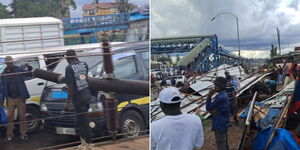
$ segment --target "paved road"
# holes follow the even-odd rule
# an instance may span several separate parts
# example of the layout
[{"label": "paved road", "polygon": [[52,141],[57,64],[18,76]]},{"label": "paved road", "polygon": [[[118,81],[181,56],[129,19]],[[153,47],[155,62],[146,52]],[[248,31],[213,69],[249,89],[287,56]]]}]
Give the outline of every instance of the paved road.
[{"label": "paved road", "polygon": [[[149,149],[149,135],[146,135],[138,137],[132,139],[122,138],[124,139],[119,139],[115,141],[110,141],[95,143],[95,145],[94,150],[145,150]],[[77,150],[77,146],[75,147],[74,147],[63,149],[61,150]]]},{"label": "paved road", "polygon": [[68,136],[62,135],[58,135],[51,133],[47,132],[45,129],[41,129],[39,132],[33,133],[29,135],[29,140],[24,142],[22,141],[21,140],[19,135],[16,135],[15,139],[11,142],[7,142],[4,137],[3,135],[3,131],[1,132],[0,147],[1,150],[32,150],[55,145],[60,144],[71,142],[76,140],[76,138],[69,138]]}]

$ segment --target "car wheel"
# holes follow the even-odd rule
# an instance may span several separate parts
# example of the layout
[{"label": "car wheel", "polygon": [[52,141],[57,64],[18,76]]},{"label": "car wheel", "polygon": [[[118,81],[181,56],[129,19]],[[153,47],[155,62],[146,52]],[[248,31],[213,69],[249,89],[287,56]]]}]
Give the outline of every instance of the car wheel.
[{"label": "car wheel", "polygon": [[27,125],[28,123],[28,133],[30,133],[35,132],[39,130],[42,123],[41,120],[36,121],[32,121],[35,120],[40,119],[40,112],[37,107],[31,106],[27,106],[26,110],[27,110],[26,114],[25,115],[28,122]]},{"label": "car wheel", "polygon": [[127,133],[126,137],[130,138],[135,137],[142,134],[141,130],[142,131],[144,130],[145,126],[142,116],[136,111],[132,110],[127,110],[122,114],[120,122],[121,132],[123,133]]}]

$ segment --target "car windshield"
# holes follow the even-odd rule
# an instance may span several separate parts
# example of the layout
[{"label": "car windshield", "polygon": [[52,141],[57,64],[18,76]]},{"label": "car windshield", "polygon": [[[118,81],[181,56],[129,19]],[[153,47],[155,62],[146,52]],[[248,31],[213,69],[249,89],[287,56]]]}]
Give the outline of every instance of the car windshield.
[{"label": "car windshield", "polygon": [[[78,57],[80,61],[86,62],[89,68],[89,70],[88,74],[91,76],[95,76],[99,75],[101,70],[102,70],[102,60],[100,56],[89,56],[85,57]],[[54,72],[59,73],[65,75],[65,69],[68,64],[66,60],[65,59],[61,61],[60,61],[56,68],[55,67]]]},{"label": "car windshield", "polygon": [[[34,69],[39,68],[40,68],[38,60],[34,60],[26,61],[26,59],[22,60],[17,60],[14,64],[17,66],[21,66],[25,64],[26,63],[27,63],[33,67]],[[0,73],[2,73],[6,67],[5,60],[4,58],[0,58]]]},{"label": "car windshield", "polygon": [[4,70],[6,66],[6,64],[4,64],[4,58],[0,58],[0,72],[1,74]]}]

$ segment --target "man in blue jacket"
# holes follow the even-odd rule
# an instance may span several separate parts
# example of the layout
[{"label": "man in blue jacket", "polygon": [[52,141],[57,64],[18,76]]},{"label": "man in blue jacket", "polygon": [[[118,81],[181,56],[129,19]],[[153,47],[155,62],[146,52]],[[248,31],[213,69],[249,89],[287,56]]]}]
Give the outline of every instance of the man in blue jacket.
[{"label": "man in blue jacket", "polygon": [[[24,76],[30,76],[33,74],[29,72],[25,73],[24,70],[14,64],[14,59],[10,56],[5,57],[5,62],[7,66],[4,70],[1,75],[2,75],[1,79],[2,79],[4,90],[4,96],[6,99],[8,115],[7,137],[7,140],[11,142],[14,137],[13,130],[13,125],[15,109],[17,109],[19,119],[21,123],[20,126],[21,138],[22,140],[26,140],[28,139],[27,130],[27,126],[25,114],[26,114],[26,104],[25,102],[30,96],[24,81]],[[32,70],[32,67],[28,67],[28,71]],[[15,74],[17,73],[21,73],[22,74]]]},{"label": "man in blue jacket", "polygon": [[[214,82],[215,88],[209,91],[209,93],[206,100],[206,109],[212,114],[211,119],[212,117],[212,131],[214,132],[216,145],[217,146],[217,150],[229,150],[227,135],[227,132],[229,123],[230,111],[230,107],[229,103],[228,96],[225,90],[227,81],[224,77],[217,77],[215,81]],[[212,96],[216,93],[217,93],[214,99],[215,100],[212,100]]]}]

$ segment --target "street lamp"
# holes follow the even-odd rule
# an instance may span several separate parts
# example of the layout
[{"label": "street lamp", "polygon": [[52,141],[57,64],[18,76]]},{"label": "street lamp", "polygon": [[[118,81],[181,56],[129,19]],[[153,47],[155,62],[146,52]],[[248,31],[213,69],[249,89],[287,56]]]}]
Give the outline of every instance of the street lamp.
[{"label": "street lamp", "polygon": [[238,17],[232,13],[228,12],[222,12],[220,13],[219,13],[214,17],[210,20],[212,21],[215,20],[218,16],[223,15],[225,14],[230,15],[234,17],[235,17],[236,20],[237,30],[238,46],[238,50],[239,58],[239,63],[241,63],[240,47],[239,32],[239,30]]}]

